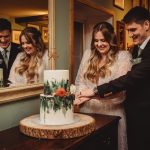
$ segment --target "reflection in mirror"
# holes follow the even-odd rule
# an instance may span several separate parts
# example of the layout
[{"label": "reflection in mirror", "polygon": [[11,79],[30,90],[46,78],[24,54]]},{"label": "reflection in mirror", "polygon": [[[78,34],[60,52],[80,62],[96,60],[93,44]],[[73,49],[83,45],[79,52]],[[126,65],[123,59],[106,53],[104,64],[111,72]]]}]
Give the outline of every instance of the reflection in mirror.
[{"label": "reflection in mirror", "polygon": [[39,83],[43,82],[43,74],[44,70],[48,69],[48,51],[45,47],[45,45],[42,39],[41,34],[37,28],[33,27],[26,27],[26,28],[22,30],[20,36],[19,35],[20,46],[21,52],[17,54],[17,56],[11,68],[8,80],[9,82],[9,86],[15,86],[26,85],[35,83]]},{"label": "reflection in mirror", "polygon": [[[31,26],[41,31],[42,35],[42,38],[45,44],[47,49],[50,46],[48,37],[48,0],[43,1],[41,0],[30,0],[30,2],[25,0],[20,1],[16,0],[5,0],[0,7],[0,18],[4,18],[8,19],[11,23],[12,27],[12,42],[19,43],[19,35],[22,30],[27,27],[31,27]],[[6,101],[10,101],[24,98],[37,95],[37,93],[41,93],[42,89],[42,84],[35,84],[31,86],[26,86],[22,87],[22,86],[10,88],[11,87],[4,88],[0,88],[0,103],[4,103]],[[49,9],[53,11],[54,9],[54,4],[53,0],[50,1],[53,5],[49,6]],[[50,34],[49,38],[54,39],[52,36],[55,36]],[[50,15],[52,21],[54,16]],[[4,95],[9,95],[9,97],[4,97]],[[48,51],[47,53],[47,62],[48,60]],[[19,94],[15,94],[19,92],[21,92]],[[53,41],[49,41],[52,43],[53,43]],[[31,5],[31,3],[33,4],[35,5]],[[0,69],[0,73],[2,72]],[[33,92],[34,90],[34,93],[30,93]],[[52,23],[51,26],[53,25]]]},{"label": "reflection in mirror", "polygon": [[[46,58],[48,62],[48,54],[45,49],[44,45],[48,44],[48,39],[47,34],[45,29],[42,36],[40,33],[43,28],[47,28],[48,20],[45,20],[49,17],[44,18],[44,13],[47,17],[48,8],[48,4],[44,6],[42,1],[38,1],[32,0],[36,5],[26,12],[29,3],[27,1],[23,1],[22,5],[20,6],[19,4],[19,8],[22,7],[21,14],[20,11],[18,13],[18,1],[13,1],[14,6],[15,10],[10,10],[10,8],[8,8],[6,13],[2,12],[6,16],[2,16],[0,20],[0,59],[2,60],[0,66],[3,73],[3,82],[4,87],[11,85],[15,86],[24,85],[31,83],[37,83],[42,81],[41,79],[41,75],[43,72],[42,68],[47,70],[47,65],[43,65],[43,64],[39,66]],[[5,2],[9,7],[11,2],[11,1],[7,0]],[[41,11],[45,6],[45,10],[43,12]],[[35,14],[35,16],[31,16],[31,14]],[[34,12],[34,10],[37,10],[37,13]],[[11,11],[11,14],[9,14],[9,11]],[[11,41],[11,37],[12,35],[12,40]],[[20,34],[21,32],[21,36],[20,38]],[[18,43],[19,45],[15,44]],[[5,5],[4,2],[3,5]],[[47,59],[46,56],[45,55],[47,55]],[[28,12],[30,11],[31,13]],[[43,38],[44,40],[41,39]]]}]

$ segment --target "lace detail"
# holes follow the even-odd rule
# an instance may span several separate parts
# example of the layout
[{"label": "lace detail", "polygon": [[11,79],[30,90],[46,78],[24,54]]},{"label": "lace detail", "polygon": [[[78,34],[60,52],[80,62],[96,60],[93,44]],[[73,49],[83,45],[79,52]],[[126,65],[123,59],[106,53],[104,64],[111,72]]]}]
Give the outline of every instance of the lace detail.
[{"label": "lace detail", "polygon": [[[112,98],[109,97],[101,99],[93,99],[84,103],[82,107],[80,109],[81,112],[88,113],[94,113],[112,115],[116,115],[121,117],[121,120],[119,121],[118,134],[118,150],[127,150],[127,145],[126,126],[126,121],[124,109],[122,105],[123,100],[124,102],[125,97],[125,93],[124,91],[117,94]],[[131,64],[130,59],[131,61],[131,56],[129,52],[127,51],[119,51],[118,56],[117,54],[116,60],[113,65],[109,68],[111,71],[111,76],[104,78],[99,78],[98,86],[99,85],[101,85],[119,77],[127,73],[131,68]],[[77,89],[77,91],[80,91],[81,89],[88,88],[94,88],[96,85],[85,79],[84,78],[83,76],[88,66],[88,62],[91,52],[90,50],[86,50],[83,56],[78,72],[75,82]]]},{"label": "lace detail", "polygon": [[88,85],[88,82],[85,81],[84,77],[83,77],[88,65],[88,60],[90,56],[91,52],[90,50],[86,50],[84,53],[84,54],[81,61],[77,75],[75,82],[76,88],[77,91],[81,91],[80,90],[91,86]]}]

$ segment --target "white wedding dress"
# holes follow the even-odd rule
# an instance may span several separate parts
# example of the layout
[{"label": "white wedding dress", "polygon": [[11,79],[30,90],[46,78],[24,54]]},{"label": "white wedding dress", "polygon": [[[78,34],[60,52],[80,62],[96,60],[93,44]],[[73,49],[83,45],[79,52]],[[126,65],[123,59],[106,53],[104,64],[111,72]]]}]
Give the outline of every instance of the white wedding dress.
[{"label": "white wedding dress", "polygon": [[[123,106],[123,102],[125,98],[125,92],[122,92],[117,94],[113,97],[109,97],[105,98],[93,99],[83,104],[80,109],[80,112],[87,113],[92,113],[103,114],[120,116],[121,118],[119,122],[118,131],[118,150],[127,150],[127,142],[126,125],[126,121],[125,114]],[[113,64],[109,69],[111,70],[111,76],[104,78],[99,78],[98,86],[99,85],[101,85],[110,81],[116,78],[125,74],[126,74],[127,71],[131,69],[131,64],[130,59],[131,61],[131,56],[129,52],[127,51],[119,51],[116,61]],[[77,92],[85,88],[94,88],[96,84],[91,83],[89,80],[84,79],[84,77],[83,76],[87,68],[88,64],[88,60],[90,56],[91,51],[90,50],[86,50],[83,56],[78,72],[75,83],[76,84]]]},{"label": "white wedding dress", "polygon": [[[20,52],[17,56],[14,62],[10,71],[9,79],[7,79],[11,82],[10,86],[20,86],[27,85],[27,79],[24,71],[23,75],[21,75],[15,72],[15,68],[20,64],[20,60],[24,54],[24,52]],[[34,83],[43,83],[44,79],[44,70],[48,69],[48,50],[46,50],[42,58],[40,59],[42,59],[41,63],[36,64],[38,65],[38,69],[37,71],[39,76],[37,77],[39,78],[35,77],[34,78]]]}]

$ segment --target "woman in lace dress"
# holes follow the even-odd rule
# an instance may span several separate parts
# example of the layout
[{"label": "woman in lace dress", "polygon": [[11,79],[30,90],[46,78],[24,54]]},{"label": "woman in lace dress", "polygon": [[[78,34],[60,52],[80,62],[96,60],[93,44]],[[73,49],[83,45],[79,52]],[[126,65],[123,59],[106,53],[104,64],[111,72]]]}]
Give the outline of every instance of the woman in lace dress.
[{"label": "woman in lace dress", "polygon": [[104,98],[94,97],[91,99],[80,98],[80,90],[87,88],[93,88],[97,85],[99,85],[107,82],[125,74],[131,67],[130,59],[131,57],[128,51],[119,51],[119,48],[118,48],[116,36],[114,32],[114,29],[111,24],[110,24],[106,22],[101,22],[96,25],[93,29],[91,45],[91,50],[86,50],[82,59],[78,72],[75,83],[77,88],[76,98],[74,102],[75,105],[80,105],[80,112],[89,113],[95,113],[120,116],[121,118],[119,122],[118,133],[118,150],[127,150],[126,122],[125,115],[125,114],[123,106],[123,102],[125,98],[125,92],[121,92],[112,97]]},{"label": "woman in lace dress", "polygon": [[11,82],[10,86],[14,86],[31,84],[36,83],[43,82],[43,71],[48,68],[48,50],[45,49],[45,46],[43,40],[42,40],[40,31],[33,27],[27,27],[21,32],[20,37],[20,42],[22,50],[17,56],[15,61],[14,62],[10,72],[9,81]]}]

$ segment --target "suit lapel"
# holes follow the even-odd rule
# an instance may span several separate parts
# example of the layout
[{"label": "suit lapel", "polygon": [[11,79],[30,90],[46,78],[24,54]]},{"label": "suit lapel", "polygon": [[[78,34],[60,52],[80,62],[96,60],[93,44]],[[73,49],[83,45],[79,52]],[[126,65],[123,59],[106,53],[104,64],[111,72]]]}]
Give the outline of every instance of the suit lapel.
[{"label": "suit lapel", "polygon": [[0,51],[0,67],[4,68],[3,69],[3,76],[4,82],[7,80],[8,76],[8,71],[6,66],[2,55]]},{"label": "suit lapel", "polygon": [[7,67],[6,66],[2,55],[0,51],[0,67],[1,65],[3,69]]},{"label": "suit lapel", "polygon": [[16,45],[15,47],[13,43],[12,42],[11,46],[9,58],[8,65],[8,70],[10,70],[15,59],[17,54],[18,54],[18,51]]},{"label": "suit lapel", "polygon": [[10,52],[8,64],[8,68],[11,68],[12,65],[14,60],[13,49],[11,49]]},{"label": "suit lapel", "polygon": [[147,51],[150,51],[149,49],[150,47],[150,39],[149,41],[145,47],[142,51],[140,55],[140,57],[144,57],[143,56],[145,52],[147,55]]},{"label": "suit lapel", "polygon": [[132,53],[132,57],[133,59],[137,58],[138,54],[138,46],[134,46]]},{"label": "suit lapel", "polygon": [[142,57],[143,56],[143,52],[144,53],[147,51],[149,51],[150,43],[150,39],[149,41],[145,47],[142,51],[140,55],[138,56],[138,50],[139,50],[138,46],[134,46],[132,54],[133,59],[138,58],[136,57]]}]

